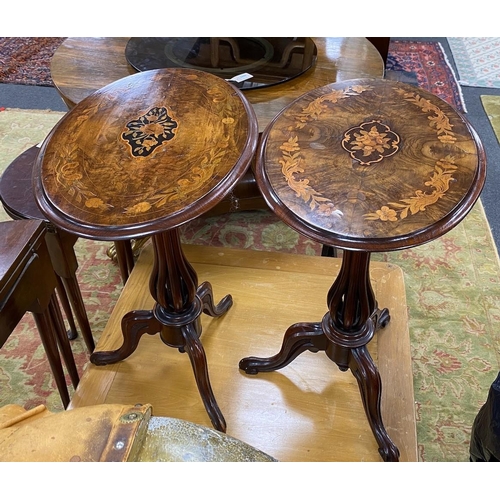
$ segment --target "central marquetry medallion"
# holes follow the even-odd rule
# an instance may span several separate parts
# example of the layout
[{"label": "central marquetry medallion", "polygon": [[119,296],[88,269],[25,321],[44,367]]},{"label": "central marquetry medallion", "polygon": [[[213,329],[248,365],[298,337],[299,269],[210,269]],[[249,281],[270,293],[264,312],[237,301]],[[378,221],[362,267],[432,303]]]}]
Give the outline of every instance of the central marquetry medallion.
[{"label": "central marquetry medallion", "polygon": [[349,153],[351,157],[362,165],[369,165],[380,162],[385,158],[394,155],[399,149],[400,137],[386,125],[376,120],[372,120],[351,128],[345,132],[342,142],[342,147]]},{"label": "central marquetry medallion", "polygon": [[126,131],[122,133],[122,139],[128,143],[131,149],[132,155],[138,157],[145,157],[151,155],[155,149],[165,142],[171,140],[174,136],[174,132],[177,127],[178,123],[169,116],[167,108],[163,107],[153,107],[145,114],[136,119],[131,121],[126,124]]}]

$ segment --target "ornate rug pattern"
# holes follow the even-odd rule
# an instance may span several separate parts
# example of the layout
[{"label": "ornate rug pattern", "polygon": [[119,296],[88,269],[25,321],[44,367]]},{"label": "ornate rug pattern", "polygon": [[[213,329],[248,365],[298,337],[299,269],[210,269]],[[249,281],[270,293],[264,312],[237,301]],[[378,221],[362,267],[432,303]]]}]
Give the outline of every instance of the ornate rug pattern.
[{"label": "ornate rug pattern", "polygon": [[390,44],[386,67],[386,77],[415,85],[436,95],[453,106],[459,111],[467,112],[460,87],[452,68],[440,43],[436,42],[404,41],[392,40]]},{"label": "ornate rug pattern", "polygon": [[50,60],[55,51],[63,41],[65,37],[0,37],[0,83],[7,83],[31,85],[46,86],[53,86],[53,82],[50,74]]},{"label": "ornate rug pattern", "polygon": [[[482,207],[479,202],[458,227],[434,242],[413,249],[383,254],[374,254],[373,258],[397,264],[404,272],[409,314],[417,420],[419,455],[420,461],[467,461],[471,427],[476,414],[486,399],[489,388],[500,369],[500,268],[496,251]],[[268,211],[257,211],[198,219],[183,228],[182,239],[187,243],[278,252],[297,252],[319,256],[321,246],[295,233]],[[29,408],[43,403],[52,411],[63,410],[32,318],[28,314],[0,351],[0,406],[11,403]],[[109,243],[79,239],[75,248],[80,265],[78,276],[94,335],[98,339],[122,288],[118,270],[105,254]],[[62,114],[8,109],[0,113],[0,173],[22,151],[42,140]],[[80,373],[88,361],[88,355],[80,337],[72,343]],[[8,216],[2,211],[0,220],[8,220]]]},{"label": "ornate rug pattern", "polygon": [[500,38],[490,37],[449,37],[447,40],[451,50],[459,75],[459,83],[464,86],[479,87],[500,88]]}]

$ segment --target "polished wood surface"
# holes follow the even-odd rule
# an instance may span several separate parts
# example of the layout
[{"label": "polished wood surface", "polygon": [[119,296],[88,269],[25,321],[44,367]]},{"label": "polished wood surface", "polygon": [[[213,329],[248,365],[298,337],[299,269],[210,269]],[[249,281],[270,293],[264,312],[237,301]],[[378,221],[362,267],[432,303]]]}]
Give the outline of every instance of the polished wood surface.
[{"label": "polished wood surface", "polygon": [[205,353],[200,341],[202,312],[214,318],[224,315],[232,304],[231,296],[226,294],[217,305],[209,282],[198,283],[197,275],[182,251],[178,226],[213,208],[233,187],[245,173],[256,151],[258,132],[255,114],[243,94],[223,79],[202,71],[187,69],[161,69],[135,74],[110,84],[81,101],[57,124],[43,143],[34,168],[35,194],[41,209],[53,224],[79,236],[105,240],[115,240],[152,236],[155,259],[149,282],[150,293],[155,302],[153,309],[129,311],[122,319],[123,343],[115,350],[94,352],[89,360],[98,365],[116,363],[132,355],[143,335],[159,335],[166,346],[188,353],[203,402],[215,428],[224,433],[226,424],[211,387]]},{"label": "polished wood surface", "polygon": [[261,142],[256,169],[257,181],[265,199],[282,218],[298,230],[318,241],[341,248],[374,251],[394,250],[420,244],[440,236],[457,224],[471,208],[481,192],[485,179],[485,155],[479,139],[467,120],[444,101],[427,92],[402,83],[375,79],[363,79],[332,84],[307,93],[278,115]]},{"label": "polished wood surface", "polygon": [[464,117],[443,101],[429,93],[408,85],[379,79],[358,79],[331,84],[308,92],[287,107],[273,120],[264,133],[259,148],[256,167],[257,182],[266,201],[281,219],[298,231],[326,245],[344,249],[341,269],[327,294],[328,313],[312,322],[294,323],[286,329],[280,351],[269,357],[250,356],[240,360],[240,367],[250,374],[273,371],[286,367],[305,351],[323,351],[343,371],[350,370],[357,380],[368,421],[384,461],[399,461],[400,451],[385,427],[381,409],[382,379],[368,347],[377,332],[387,327],[394,314],[387,308],[380,308],[369,278],[371,252],[402,249],[424,243],[440,236],[460,222],[476,202],[485,181],[485,155],[477,135]]},{"label": "polished wood surface", "polygon": [[37,220],[18,220],[1,222],[0,230],[0,347],[2,347],[27,311],[32,313],[64,406],[69,404],[69,394],[59,352],[59,348],[75,389],[79,381],[79,377],[57,300],[55,294],[56,280],[45,241],[46,226],[44,222]]},{"label": "polished wood surface", "polygon": [[145,236],[180,225],[212,208],[222,199],[245,172],[255,151],[258,131],[255,116],[243,94],[224,80],[205,72],[186,69],[164,69],[135,74],[107,86],[82,101],[57,124],[43,143],[34,170],[35,194],[43,211],[55,225],[81,236],[111,240]]},{"label": "polished wood surface", "polygon": [[[266,126],[281,110],[306,91],[334,82],[348,79],[368,77],[384,78],[384,61],[375,46],[364,37],[312,37],[318,51],[316,64],[304,74],[287,82],[271,87],[245,91],[245,95],[255,110],[259,124],[259,130],[263,131]],[[107,37],[94,38],[70,37],[56,51],[51,62],[51,75],[56,87],[66,104],[71,108],[94,91],[114,81],[136,72],[128,63],[125,56],[125,49],[129,38]]]},{"label": "polished wood surface", "polygon": [[[183,250],[202,280],[210,280],[217,295],[230,291],[234,298],[233,308],[220,320],[202,316],[203,340],[211,372],[211,379],[221,408],[227,420],[227,434],[243,441],[282,461],[380,461],[377,444],[370,431],[354,376],[340,371],[323,353],[305,353],[292,364],[278,372],[252,376],[237,369],[242,356],[255,353],[265,355],[274,352],[281,342],[282,332],[290,323],[320,317],[324,312],[324,297],[340,267],[341,259],[185,245]],[[146,336],[130,358],[109,366],[88,366],[72,399],[70,408],[106,403],[134,404],[152,403],[153,415],[179,418],[203,425],[210,425],[210,421],[202,405],[188,359],[177,352],[163,348],[159,338]],[[398,267],[373,261],[370,277],[381,306],[390,308],[393,318],[387,327],[379,332],[370,344],[370,352],[378,364],[384,386],[382,394],[382,410],[387,428],[400,450],[402,461],[417,461],[417,452],[412,370],[403,273]],[[130,310],[150,308],[152,303],[146,284],[153,263],[152,247],[147,245],[140,257],[97,345],[98,350],[114,349],[121,344],[121,317]]]}]

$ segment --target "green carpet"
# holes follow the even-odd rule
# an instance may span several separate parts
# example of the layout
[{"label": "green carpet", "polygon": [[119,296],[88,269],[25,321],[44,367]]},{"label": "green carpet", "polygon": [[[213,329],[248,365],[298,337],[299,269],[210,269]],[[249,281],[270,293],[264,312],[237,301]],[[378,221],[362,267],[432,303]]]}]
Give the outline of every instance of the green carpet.
[{"label": "green carpet", "polygon": [[481,98],[482,103],[491,125],[494,132],[500,144],[500,96],[490,95],[482,95]]},{"label": "green carpet", "polygon": [[[417,248],[384,254],[374,254],[372,258],[394,263],[404,270],[412,351],[419,456],[421,461],[467,461],[471,426],[500,368],[500,269],[497,254],[481,204],[477,205],[459,226],[437,240]],[[182,237],[185,243],[244,248],[278,252],[297,252],[318,255],[321,246],[300,236],[282,223],[270,212],[260,211],[226,215],[214,218],[200,218],[183,228]],[[45,403],[53,412],[62,408],[32,320],[26,317],[0,352],[0,405],[12,403],[30,407]],[[107,243],[79,240],[75,248],[80,265],[78,276],[96,340],[102,331],[121,289],[118,269],[106,256]],[[0,172],[21,152],[44,138],[61,114],[7,109],[0,112]],[[80,370],[89,360],[80,338],[72,344]],[[5,213],[0,218],[8,219]]]}]

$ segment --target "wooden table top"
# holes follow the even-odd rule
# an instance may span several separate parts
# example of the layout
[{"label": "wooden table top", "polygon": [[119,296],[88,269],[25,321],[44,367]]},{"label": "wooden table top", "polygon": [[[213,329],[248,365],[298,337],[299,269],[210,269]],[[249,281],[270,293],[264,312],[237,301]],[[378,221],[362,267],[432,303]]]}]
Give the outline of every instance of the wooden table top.
[{"label": "wooden table top", "polygon": [[345,249],[375,251],[395,250],[420,244],[440,236],[453,227],[467,214],[479,196],[485,180],[485,155],[479,139],[467,120],[444,101],[429,93],[406,84],[378,79],[360,79],[335,83],[310,91],[281,112],[267,129],[259,146],[256,178],[264,198],[288,224],[317,241]]},{"label": "wooden table top", "polygon": [[[263,131],[266,126],[281,110],[306,91],[337,81],[365,77],[384,78],[384,63],[381,56],[373,44],[363,37],[312,37],[317,49],[317,60],[313,67],[303,74],[289,81],[275,86],[245,91],[245,95],[253,107],[258,118],[259,130]],[[67,105],[71,108],[93,92],[121,78],[134,74],[136,70],[129,65],[125,56],[125,50],[129,37],[70,37],[57,49],[51,61],[51,75],[56,88]]]},{"label": "wooden table top", "polygon": [[110,240],[144,236],[175,227],[207,211],[221,200],[244,173],[255,152],[258,137],[257,122],[252,109],[241,92],[222,79],[202,71],[185,69],[164,69],[135,74],[107,86],[80,102],[57,124],[43,143],[34,168],[35,194],[42,210],[54,224],[80,236]]}]

